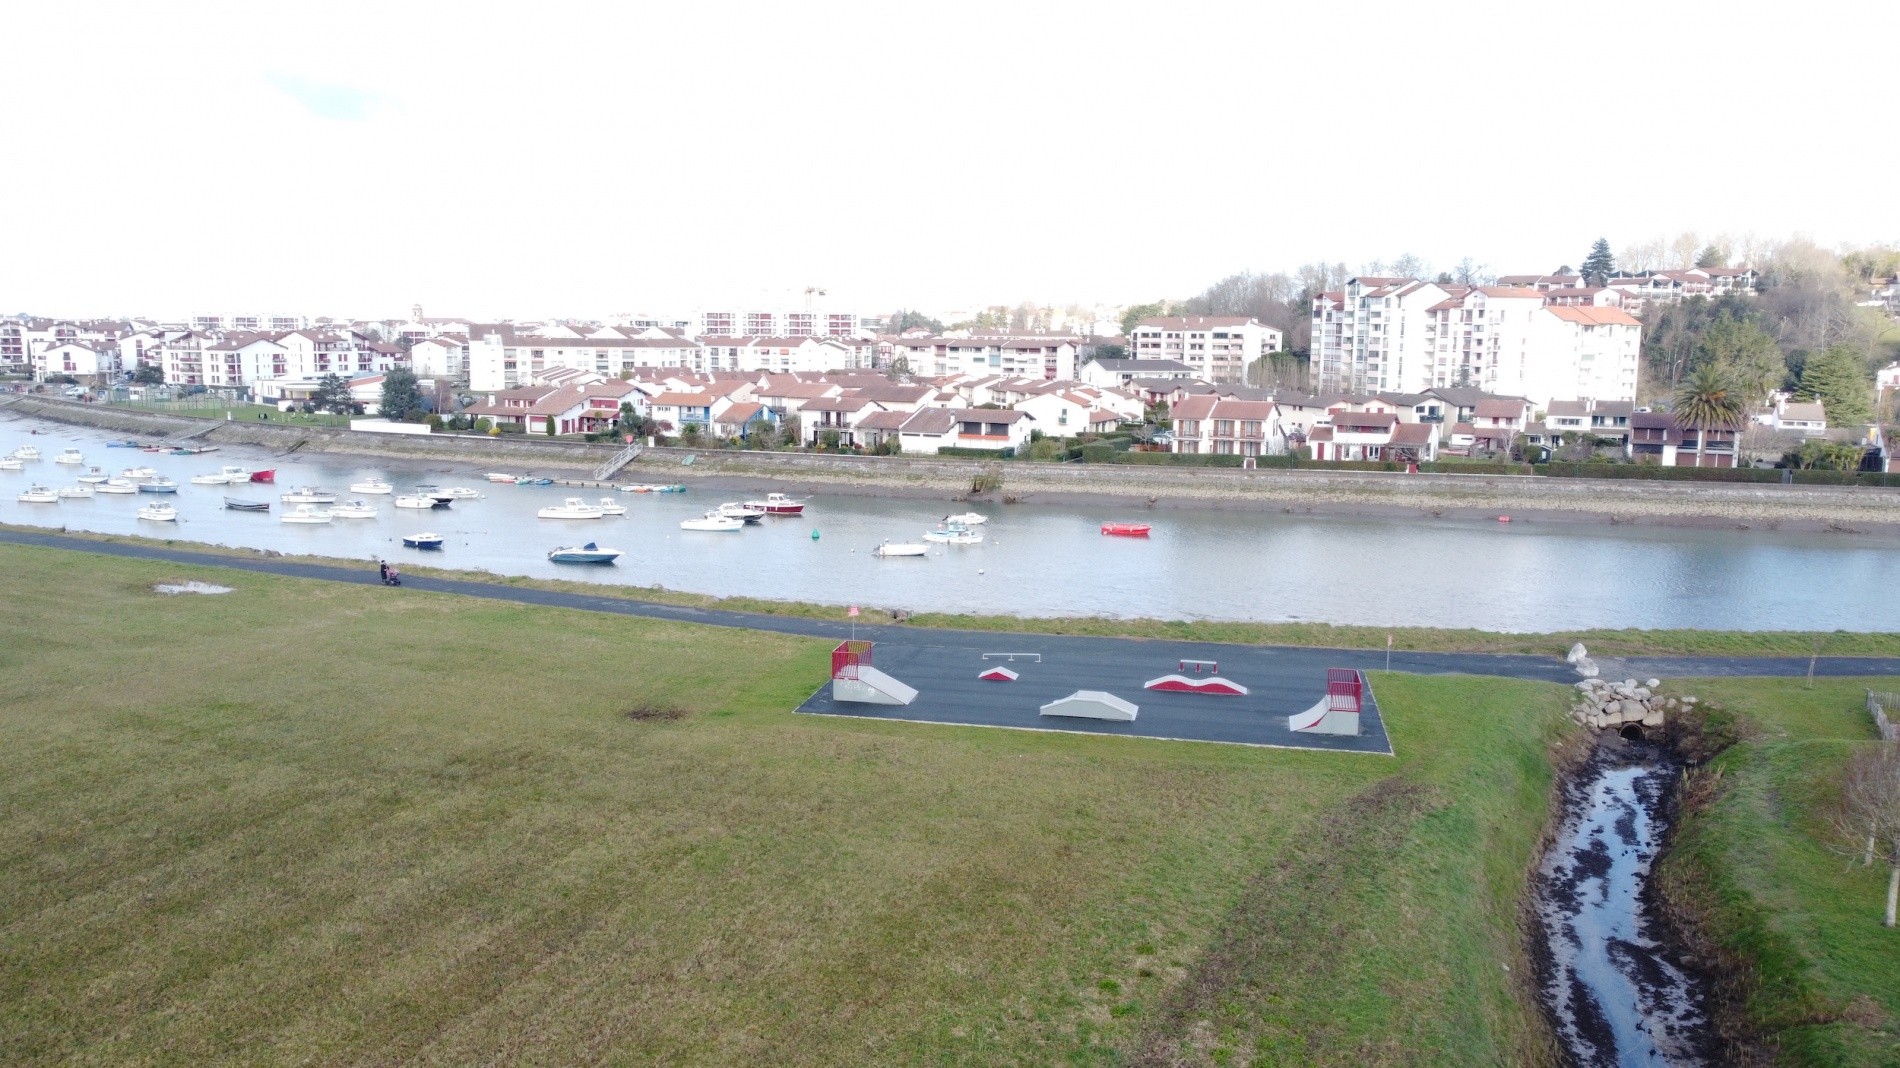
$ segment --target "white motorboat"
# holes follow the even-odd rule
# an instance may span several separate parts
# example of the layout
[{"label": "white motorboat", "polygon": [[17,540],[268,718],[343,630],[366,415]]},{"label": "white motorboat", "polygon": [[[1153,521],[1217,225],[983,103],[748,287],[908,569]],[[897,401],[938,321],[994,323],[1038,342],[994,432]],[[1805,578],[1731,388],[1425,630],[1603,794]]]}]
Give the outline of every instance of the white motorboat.
[{"label": "white motorboat", "polygon": [[0,470],[9,471],[18,471],[23,470],[24,462],[18,458],[10,455],[5,457],[0,457]]},{"label": "white motorboat", "polygon": [[329,511],[334,518],[361,519],[375,518],[378,514],[377,509],[361,499],[353,499],[345,503],[334,506]]},{"label": "white motorboat", "polygon": [[680,523],[680,528],[684,530],[707,531],[736,531],[741,529],[747,524],[742,520],[723,515],[717,510],[707,511],[702,518],[685,520]]},{"label": "white motorboat", "polygon": [[24,445],[17,448],[12,455],[17,459],[24,461],[42,459],[41,454],[37,447],[32,445]]},{"label": "white motorboat", "polygon": [[137,466],[122,470],[120,477],[133,481],[137,481],[156,477],[158,473],[155,468],[148,466]]},{"label": "white motorboat", "polygon": [[61,499],[91,499],[94,495],[94,491],[90,486],[82,485],[61,487],[57,492],[57,496]]},{"label": "white motorboat", "polygon": [[315,508],[312,504],[302,503],[281,515],[279,520],[284,523],[305,524],[327,524],[332,522],[333,516],[331,512]]},{"label": "white motorboat", "polygon": [[121,478],[110,478],[96,486],[97,493],[116,494],[134,494],[138,492],[137,485],[132,481]]},{"label": "white motorboat", "polygon": [[558,548],[549,552],[548,559],[552,562],[578,564],[612,564],[623,553],[619,550],[599,547],[593,541],[581,546]]},{"label": "white motorboat", "polygon": [[22,503],[58,503],[59,497],[54,491],[44,486],[34,484],[25,491],[18,494],[17,500]]},{"label": "white motorboat", "polygon": [[205,474],[192,476],[188,480],[191,485],[221,485],[228,484],[229,480],[222,474]]},{"label": "white motorboat", "polygon": [[349,488],[351,492],[366,494],[393,494],[393,485],[377,477],[371,477],[359,482],[350,484]]},{"label": "white motorboat", "polygon": [[444,536],[431,532],[420,532],[415,534],[405,535],[401,538],[403,546],[421,549],[440,549],[444,541]]},{"label": "white motorboat", "polygon": [[495,472],[486,473],[484,477],[488,482],[495,483],[502,483],[511,484],[516,481],[516,476],[510,474]]},{"label": "white motorboat", "polygon": [[139,508],[136,514],[138,519],[164,522],[177,520],[178,516],[176,508],[167,503],[155,503]]},{"label": "white motorboat", "polygon": [[281,495],[280,499],[283,503],[294,504],[325,504],[334,503],[337,498],[337,494],[324,490],[307,486],[295,488],[290,492]]},{"label": "white motorboat", "polygon": [[764,509],[750,506],[735,502],[728,502],[720,505],[717,509],[718,514],[731,518],[739,519],[747,523],[758,523],[766,513]]},{"label": "white motorboat", "polygon": [[931,531],[926,532],[921,536],[928,542],[951,544],[977,544],[984,540],[984,534],[969,529],[957,523],[947,523]]},{"label": "white motorboat", "polygon": [[609,497],[601,497],[598,506],[605,515],[625,515],[627,511],[626,507],[618,504],[615,498]]},{"label": "white motorboat", "polygon": [[599,519],[606,513],[599,506],[587,504],[582,498],[566,498],[562,505],[538,509],[537,518],[550,519]]},{"label": "white motorboat", "polygon": [[441,491],[441,495],[456,500],[481,499],[485,496],[475,489],[468,487],[449,487]]},{"label": "white motorboat", "polygon": [[77,481],[83,484],[98,484],[106,482],[109,477],[101,467],[93,466],[88,469],[87,473],[77,476]]},{"label": "white motorboat", "polygon": [[880,557],[923,557],[928,555],[928,545],[921,543],[897,543],[886,541],[873,550],[873,554]]},{"label": "white motorboat", "polygon": [[193,476],[188,480],[192,484],[204,485],[231,484],[243,484],[251,481],[251,471],[240,466],[227,466],[215,473]]},{"label": "white motorboat", "polygon": [[415,488],[415,495],[427,497],[444,507],[451,505],[458,498],[456,494],[442,490],[433,485],[420,485]]},{"label": "white motorboat", "polygon": [[68,447],[55,456],[54,463],[64,465],[83,465],[85,461],[84,455],[79,450]]},{"label": "white motorboat", "polygon": [[137,487],[139,492],[144,493],[163,494],[167,493],[176,494],[180,485],[175,481],[164,477],[155,477],[139,483]]},{"label": "white motorboat", "polygon": [[395,496],[393,504],[396,508],[415,509],[433,509],[440,503],[432,497],[406,494]]},{"label": "white motorboat", "polygon": [[945,525],[956,524],[968,527],[984,524],[988,522],[988,517],[984,514],[972,512],[963,513],[946,516],[943,521]]}]

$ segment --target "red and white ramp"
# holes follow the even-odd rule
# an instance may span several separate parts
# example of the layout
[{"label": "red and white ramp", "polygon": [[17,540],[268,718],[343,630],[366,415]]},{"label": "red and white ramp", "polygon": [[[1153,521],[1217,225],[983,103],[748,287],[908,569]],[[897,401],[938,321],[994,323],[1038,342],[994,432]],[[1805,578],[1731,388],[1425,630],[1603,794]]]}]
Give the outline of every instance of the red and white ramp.
[{"label": "red and white ramp", "polygon": [[1289,731],[1319,734],[1356,736],[1360,734],[1360,716],[1364,682],[1359,672],[1351,669],[1328,669],[1327,693],[1320,701],[1306,711],[1288,717]]},{"label": "red and white ramp", "polygon": [[1139,706],[1104,691],[1079,690],[1072,694],[1041,706],[1040,715],[1047,716],[1083,718],[1128,722],[1135,721]]},{"label": "red and white ramp", "polygon": [[916,690],[872,666],[872,643],[868,641],[847,641],[834,648],[832,655],[832,698],[839,702],[891,705],[907,705],[918,695]]},{"label": "red and white ramp", "polygon": [[1218,676],[1191,677],[1179,674],[1171,674],[1148,681],[1144,687],[1150,690],[1230,696],[1247,696],[1250,692],[1246,686]]},{"label": "red and white ramp", "polygon": [[978,674],[978,679],[983,681],[1010,682],[1016,681],[1020,677],[1019,673],[1010,668],[1002,666],[995,666],[987,669]]}]

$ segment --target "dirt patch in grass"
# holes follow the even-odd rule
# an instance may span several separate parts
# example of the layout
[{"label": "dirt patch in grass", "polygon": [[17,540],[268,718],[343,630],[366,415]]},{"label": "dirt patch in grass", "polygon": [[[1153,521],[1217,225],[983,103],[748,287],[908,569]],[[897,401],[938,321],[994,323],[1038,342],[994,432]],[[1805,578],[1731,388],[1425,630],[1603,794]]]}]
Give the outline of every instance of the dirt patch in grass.
[{"label": "dirt patch in grass", "polygon": [[658,721],[677,721],[687,718],[688,712],[679,708],[664,706],[649,706],[643,705],[627,709],[621,713],[628,720],[637,722]]}]

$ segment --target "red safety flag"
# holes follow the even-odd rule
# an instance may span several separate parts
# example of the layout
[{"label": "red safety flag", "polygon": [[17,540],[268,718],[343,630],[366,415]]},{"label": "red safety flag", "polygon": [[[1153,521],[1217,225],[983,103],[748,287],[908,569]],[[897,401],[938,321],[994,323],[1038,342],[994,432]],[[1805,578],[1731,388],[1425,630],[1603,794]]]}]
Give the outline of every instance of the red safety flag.
[{"label": "red safety flag", "polygon": [[1387,638],[1387,645],[1389,649],[1393,647],[1393,635],[1390,633],[1388,633]]},{"label": "red safety flag", "polygon": [[860,615],[860,610],[858,605],[850,605],[847,613],[848,617],[856,617]]}]

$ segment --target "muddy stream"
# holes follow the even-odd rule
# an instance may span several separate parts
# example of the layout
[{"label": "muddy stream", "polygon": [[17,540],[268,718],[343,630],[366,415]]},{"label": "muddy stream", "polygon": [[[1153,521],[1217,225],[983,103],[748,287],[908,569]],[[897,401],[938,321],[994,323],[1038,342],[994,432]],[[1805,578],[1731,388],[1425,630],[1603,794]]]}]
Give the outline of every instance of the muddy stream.
[{"label": "muddy stream", "polygon": [[1609,735],[1566,779],[1562,820],[1536,879],[1534,903],[1542,938],[1535,955],[1541,998],[1569,1064],[1592,1066],[1702,1065],[1715,1063],[1706,982],[1693,968],[1664,922],[1649,877],[1674,815],[1673,795],[1683,765],[1673,752],[1659,744]]}]

